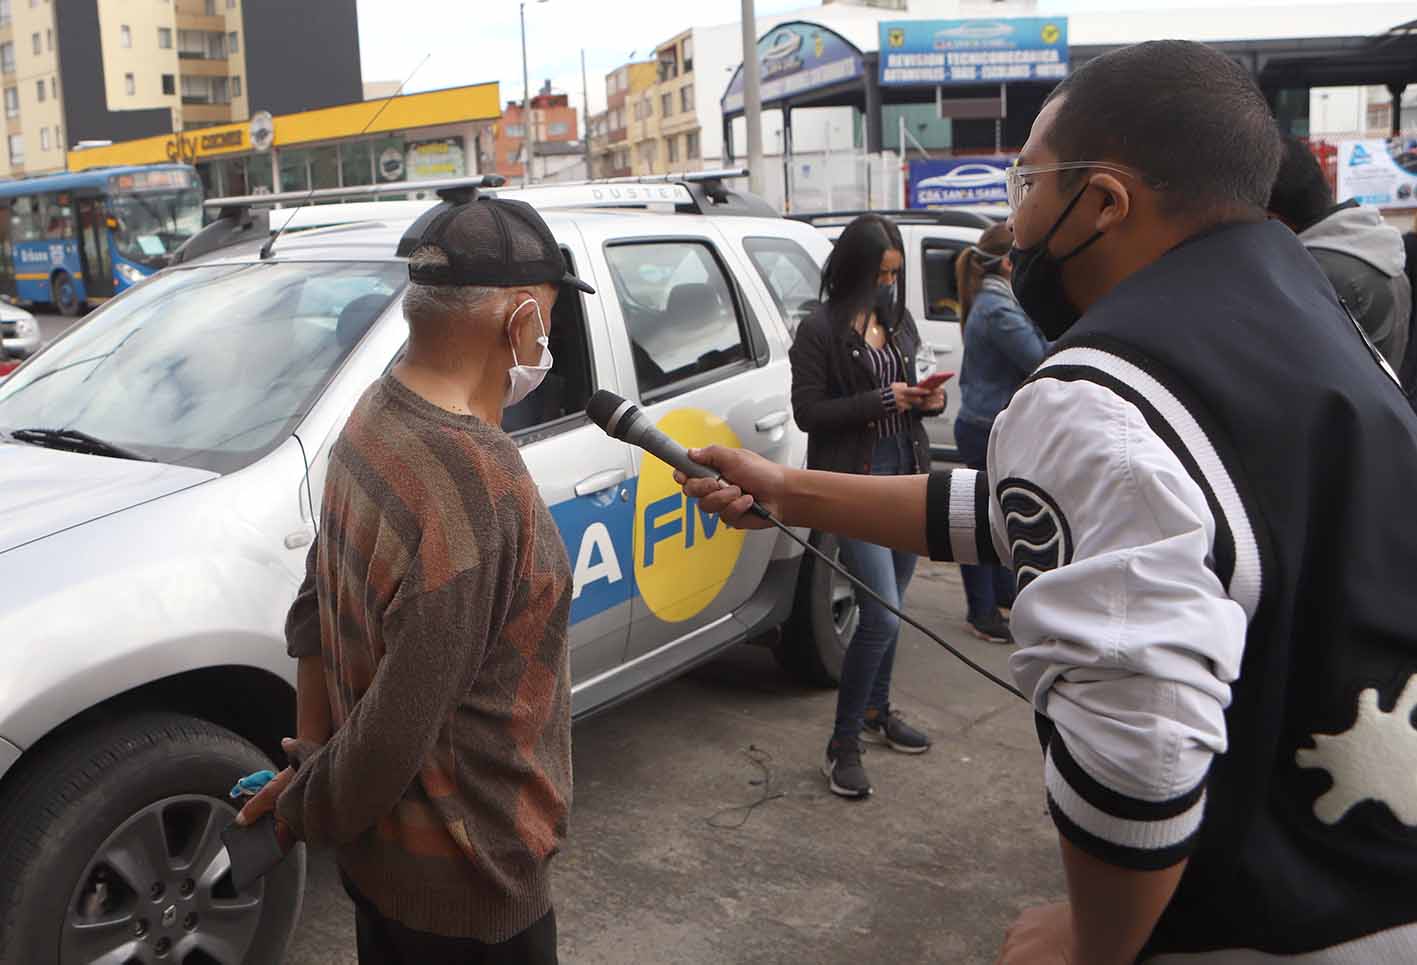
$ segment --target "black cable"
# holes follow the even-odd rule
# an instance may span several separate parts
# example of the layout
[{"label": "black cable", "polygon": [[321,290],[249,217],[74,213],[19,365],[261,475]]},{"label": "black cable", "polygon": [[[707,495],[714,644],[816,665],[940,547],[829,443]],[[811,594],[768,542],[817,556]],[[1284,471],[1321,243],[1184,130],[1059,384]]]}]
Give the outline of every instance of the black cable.
[{"label": "black cable", "polygon": [[756,503],[752,510],[754,514],[767,521],[817,557],[904,622],[918,630],[948,651],[965,664],[1000,687],[1027,703],[1032,703],[1024,694],[1011,684],[974,662],[941,637],[885,600],[881,595],[838,563],[802,538]]},{"label": "black cable", "polygon": [[[758,798],[748,804],[724,808],[706,819],[706,823],[711,827],[722,830],[735,830],[743,827],[758,807],[777,799],[786,798],[786,791],[772,791],[771,754],[751,744],[742,754],[762,771],[762,778],[749,782],[760,787],[762,791]],[[720,817],[740,811],[744,814],[737,823],[720,822]]]}]

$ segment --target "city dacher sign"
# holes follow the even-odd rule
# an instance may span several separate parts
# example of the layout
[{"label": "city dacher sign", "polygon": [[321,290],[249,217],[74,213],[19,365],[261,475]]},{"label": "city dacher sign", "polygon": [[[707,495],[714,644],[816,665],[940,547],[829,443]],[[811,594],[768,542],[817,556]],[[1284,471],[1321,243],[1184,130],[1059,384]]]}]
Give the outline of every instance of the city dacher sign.
[{"label": "city dacher sign", "polygon": [[[864,61],[861,51],[838,34],[820,25],[806,22],[792,22],[779,25],[758,41],[757,52],[760,65],[762,103],[784,101],[806,92],[858,80],[864,76]],[[726,114],[743,110],[743,70],[741,64],[730,82],[721,102]]]},{"label": "city dacher sign", "polygon": [[189,134],[180,134],[170,137],[166,143],[166,160],[176,163],[195,164],[199,159],[235,152],[243,152],[250,149],[248,134],[244,127],[231,127],[218,130],[207,129]]},{"label": "city dacher sign", "polygon": [[1069,72],[1067,17],[948,20],[887,21],[880,23],[880,83],[884,86],[934,86],[1001,83],[1013,81],[1058,81]]},{"label": "city dacher sign", "polygon": [[388,101],[364,101],[273,117],[261,111],[252,121],[215,126],[189,132],[164,135],[69,152],[67,158],[69,171],[76,172],[103,166],[120,166],[176,162],[194,164],[205,160],[267,149],[272,144],[278,148],[358,136],[365,133],[371,135],[500,118],[500,88],[495,82],[396,97]]}]

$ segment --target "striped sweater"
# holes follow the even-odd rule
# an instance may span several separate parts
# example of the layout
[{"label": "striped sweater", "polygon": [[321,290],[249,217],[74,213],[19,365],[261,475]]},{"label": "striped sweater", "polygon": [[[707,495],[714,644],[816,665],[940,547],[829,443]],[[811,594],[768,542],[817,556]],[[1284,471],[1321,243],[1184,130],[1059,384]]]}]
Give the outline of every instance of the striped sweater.
[{"label": "striped sweater", "polygon": [[564,544],[513,443],[498,428],[433,406],[389,375],[371,387],[355,408],[332,452],[323,501],[322,526],[286,629],[291,656],[322,656],[335,733],[301,768],[278,802],[278,813],[309,845],[336,847],[340,866],[356,888],[385,915],[415,930],[492,942],[504,941],[539,920],[550,908],[549,862],[565,835],[571,796],[570,687],[567,635],[571,582]]}]

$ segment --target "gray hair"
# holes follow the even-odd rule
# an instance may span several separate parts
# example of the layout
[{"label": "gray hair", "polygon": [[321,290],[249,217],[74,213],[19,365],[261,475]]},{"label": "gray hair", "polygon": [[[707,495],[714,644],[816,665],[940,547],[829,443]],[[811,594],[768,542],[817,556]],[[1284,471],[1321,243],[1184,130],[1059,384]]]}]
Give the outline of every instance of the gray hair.
[{"label": "gray hair", "polygon": [[[433,331],[445,330],[451,325],[462,327],[482,319],[498,307],[497,300],[505,295],[507,289],[488,286],[431,286],[410,282],[404,295],[403,312],[410,326]],[[436,247],[426,246],[416,250],[410,258],[410,267],[440,267],[449,264],[446,255]]]}]

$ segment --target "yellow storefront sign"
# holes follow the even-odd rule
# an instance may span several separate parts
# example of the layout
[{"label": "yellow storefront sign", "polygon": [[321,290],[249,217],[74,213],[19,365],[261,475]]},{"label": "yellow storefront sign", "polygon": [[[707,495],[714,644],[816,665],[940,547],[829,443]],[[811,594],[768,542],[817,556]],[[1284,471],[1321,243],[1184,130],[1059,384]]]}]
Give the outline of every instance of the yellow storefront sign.
[{"label": "yellow storefront sign", "polygon": [[[379,101],[360,102],[274,117],[274,144],[277,149],[307,143],[353,137],[362,133],[375,134],[493,119],[500,117],[500,86],[495,82],[396,97],[391,102]],[[248,122],[208,127],[190,133],[162,135],[67,153],[68,170],[75,172],[102,166],[133,165],[174,162],[193,164],[203,160],[252,151]]]}]

